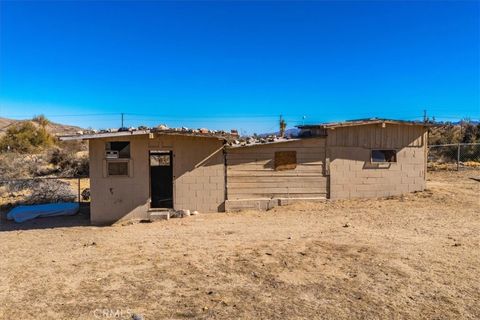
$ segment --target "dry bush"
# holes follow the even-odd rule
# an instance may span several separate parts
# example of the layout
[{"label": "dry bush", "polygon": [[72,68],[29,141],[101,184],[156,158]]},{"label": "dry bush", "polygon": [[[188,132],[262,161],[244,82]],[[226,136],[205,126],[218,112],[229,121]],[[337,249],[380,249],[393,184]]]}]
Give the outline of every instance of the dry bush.
[{"label": "dry bush", "polygon": [[55,148],[49,152],[49,163],[55,166],[57,175],[62,176],[87,176],[89,172],[89,163],[87,154],[83,154],[66,149]]},{"label": "dry bush", "polygon": [[29,188],[30,193],[23,202],[26,204],[42,204],[47,203],[70,202],[75,201],[76,196],[74,192],[73,192],[69,183],[64,181],[58,180],[51,180],[40,179],[36,180],[32,180],[31,188]]},{"label": "dry bush", "polygon": [[51,123],[42,115],[33,117],[32,121],[27,121],[21,122],[7,129],[6,133],[0,138],[0,178],[7,179],[32,178],[33,177],[54,175],[59,176],[83,176],[88,175],[88,155],[86,154],[87,146],[86,142],[60,142],[47,132],[47,126]]},{"label": "dry bush", "polygon": [[0,155],[0,177],[3,179],[14,179],[29,178],[35,176],[37,176],[40,171],[44,171],[44,169],[47,164],[41,156],[37,155],[33,155],[14,153],[4,153]]},{"label": "dry bush", "polygon": [[9,152],[0,154],[0,179],[16,179],[31,178],[43,176],[60,176],[64,177],[81,176],[88,176],[89,168],[88,154],[85,152],[72,152],[62,149],[56,148],[39,154],[26,154]]},{"label": "dry bush", "polygon": [[58,141],[57,144],[58,147],[68,152],[76,153],[82,151],[88,151],[88,144],[84,141]]},{"label": "dry bush", "polygon": [[23,204],[39,204],[65,202],[70,202],[75,201],[76,195],[70,184],[64,181],[53,179],[30,179],[26,180],[16,180],[0,184],[0,205],[10,207]]}]

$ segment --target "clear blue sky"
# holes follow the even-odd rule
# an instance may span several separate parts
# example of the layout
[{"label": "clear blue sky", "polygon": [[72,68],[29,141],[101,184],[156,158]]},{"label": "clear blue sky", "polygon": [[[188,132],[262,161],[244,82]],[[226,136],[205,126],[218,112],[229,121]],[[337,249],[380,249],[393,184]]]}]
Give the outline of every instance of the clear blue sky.
[{"label": "clear blue sky", "polygon": [[404,2],[377,1],[367,2],[184,2],[68,1],[34,2],[2,1],[0,7],[0,117],[23,118],[42,113],[55,121],[97,128],[119,126],[121,112],[126,112],[126,125],[166,123],[171,126],[237,128],[251,133],[276,130],[278,114],[284,114],[290,127],[301,122],[304,115],[307,123],[375,116],[406,119],[421,118],[424,109],[438,118],[480,117],[480,99],[479,2],[444,1]]}]

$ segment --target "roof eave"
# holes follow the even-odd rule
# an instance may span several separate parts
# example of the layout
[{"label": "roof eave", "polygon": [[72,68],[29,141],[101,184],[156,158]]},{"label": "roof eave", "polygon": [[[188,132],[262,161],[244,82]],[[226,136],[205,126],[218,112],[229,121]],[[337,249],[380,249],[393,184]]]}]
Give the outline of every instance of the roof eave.
[{"label": "roof eave", "polygon": [[391,120],[372,120],[370,121],[346,122],[332,123],[313,125],[301,125],[296,128],[303,129],[310,129],[315,128],[328,129],[332,129],[344,127],[359,126],[363,125],[382,124],[408,125],[411,126],[420,126],[427,127],[431,124],[420,122],[397,121]]},{"label": "roof eave", "polygon": [[91,134],[81,135],[67,136],[63,136],[59,137],[60,141],[77,141],[108,138],[125,137],[152,134],[162,135],[177,136],[199,137],[202,138],[214,138],[220,140],[227,141],[232,137],[227,136],[211,134],[205,134],[193,133],[177,131],[169,131],[147,130],[138,130],[136,131],[112,132]]},{"label": "roof eave", "polygon": [[133,131],[111,132],[103,133],[89,134],[83,135],[65,136],[61,136],[59,137],[60,141],[78,141],[85,140],[98,139],[116,137],[134,136],[139,135],[145,135],[150,133],[150,130],[139,130],[137,131]]}]

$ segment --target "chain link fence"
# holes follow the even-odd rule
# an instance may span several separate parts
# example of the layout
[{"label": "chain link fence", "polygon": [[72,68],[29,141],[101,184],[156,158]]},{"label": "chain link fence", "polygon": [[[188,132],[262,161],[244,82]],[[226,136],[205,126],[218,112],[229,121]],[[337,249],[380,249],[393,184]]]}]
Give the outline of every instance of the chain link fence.
[{"label": "chain link fence", "polygon": [[451,170],[472,169],[480,169],[480,143],[461,143],[459,144],[429,145],[428,149],[428,158],[427,167],[429,171],[442,170]]}]

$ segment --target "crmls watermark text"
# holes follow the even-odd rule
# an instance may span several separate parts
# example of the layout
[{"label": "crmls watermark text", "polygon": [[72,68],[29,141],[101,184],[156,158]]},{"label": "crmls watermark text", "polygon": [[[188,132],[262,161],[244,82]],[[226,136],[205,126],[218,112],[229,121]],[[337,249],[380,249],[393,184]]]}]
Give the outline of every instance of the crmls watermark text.
[{"label": "crmls watermark text", "polygon": [[144,320],[144,318],[134,313],[134,311],[128,308],[123,309],[121,308],[116,309],[104,308],[98,308],[94,310],[93,311],[93,315],[95,319],[133,319]]}]

